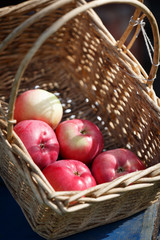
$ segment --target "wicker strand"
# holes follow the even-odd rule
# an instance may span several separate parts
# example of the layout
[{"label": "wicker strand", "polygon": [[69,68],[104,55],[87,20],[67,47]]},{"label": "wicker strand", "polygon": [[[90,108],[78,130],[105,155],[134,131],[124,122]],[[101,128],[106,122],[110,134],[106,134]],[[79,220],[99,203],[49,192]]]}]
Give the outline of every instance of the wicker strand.
[{"label": "wicker strand", "polygon": [[22,24],[18,25],[2,42],[0,45],[0,52],[2,52],[10,43],[26,29],[31,25],[36,22],[40,20],[45,16],[51,12],[73,1],[74,0],[60,0],[57,2],[55,2],[44,8],[40,11],[36,13],[25,21],[26,22],[22,22]]},{"label": "wicker strand", "polygon": [[127,186],[131,184],[141,178],[152,173],[152,172],[158,168],[160,168],[160,163],[155,166],[149,167],[151,168],[146,168],[146,169],[142,171],[138,171],[136,175],[135,175],[129,179],[123,182],[124,185]]},{"label": "wicker strand", "polygon": [[41,176],[41,180],[42,178],[45,183],[47,188],[47,191],[52,191],[52,192],[54,191],[52,187],[51,187],[49,183],[44,176],[40,170],[37,165],[35,165],[31,157],[25,154],[16,144],[12,144],[12,151],[22,157],[22,159],[26,161],[27,165],[28,163],[29,165],[32,169],[36,173],[40,176]]},{"label": "wicker strand", "polygon": [[[133,24],[132,26],[129,22],[129,24],[125,31],[121,37],[117,42],[117,46],[118,48],[122,48],[123,44],[125,43],[129,36],[133,28]],[[141,11],[140,9],[136,9],[136,10],[133,16],[132,17],[132,18],[135,22],[139,16],[141,12]],[[132,42],[128,43],[131,45],[132,45]],[[143,0],[139,1],[143,3]]]},{"label": "wicker strand", "polygon": [[[130,49],[135,41],[136,37],[137,39],[141,29],[141,25],[137,23],[136,27],[137,25],[137,28],[133,37],[129,44],[128,43],[127,49]],[[147,15],[143,14],[139,19],[140,24],[141,22],[145,17]],[[133,27],[134,26],[136,25],[132,25],[131,22],[133,22],[133,16],[132,16],[129,22],[129,25],[130,23]],[[136,22],[138,19],[137,17],[137,19]],[[134,21],[135,23],[135,20]]]}]

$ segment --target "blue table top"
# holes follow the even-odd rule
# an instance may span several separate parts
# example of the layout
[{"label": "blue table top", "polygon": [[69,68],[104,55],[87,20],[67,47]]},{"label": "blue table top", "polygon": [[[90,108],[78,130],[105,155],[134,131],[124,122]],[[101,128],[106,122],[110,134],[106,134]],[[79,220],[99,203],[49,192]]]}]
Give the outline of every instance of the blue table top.
[{"label": "blue table top", "polygon": [[[146,210],[139,213],[129,218],[110,224],[102,226],[77,234],[64,238],[64,240],[82,240],[80,239],[87,240],[151,240],[154,231],[155,223],[155,219],[157,219],[157,211],[159,204],[155,203],[150,207]],[[29,224],[25,218],[19,206],[14,199],[4,184],[0,177],[0,240],[9,240],[13,239],[20,240],[41,240],[45,239],[41,237],[36,233],[32,230]]]}]

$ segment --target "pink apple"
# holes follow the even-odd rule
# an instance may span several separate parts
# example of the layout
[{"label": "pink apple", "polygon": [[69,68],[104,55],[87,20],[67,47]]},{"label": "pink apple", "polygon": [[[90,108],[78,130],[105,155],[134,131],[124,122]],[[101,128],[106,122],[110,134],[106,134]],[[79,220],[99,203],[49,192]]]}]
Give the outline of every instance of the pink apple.
[{"label": "pink apple", "polygon": [[59,100],[54,94],[42,89],[34,89],[23,92],[21,95],[18,96],[16,100],[14,114],[14,118],[19,122],[23,120],[40,120],[44,121],[48,124],[54,129],[55,129],[57,125],[58,125],[62,118],[63,113],[63,109],[61,104]]},{"label": "pink apple", "polygon": [[102,152],[104,144],[104,140],[101,132],[97,126],[95,124],[88,120],[80,119],[75,119],[71,120],[67,120],[60,123],[57,127],[55,131],[58,140],[60,145],[60,154],[62,158],[67,159],[73,159],[81,161],[88,165],[96,155]]},{"label": "pink apple", "polygon": [[90,169],[83,163],[79,161],[70,159],[71,160],[62,159],[64,160],[60,160],[53,163],[48,166],[42,171],[45,176],[55,191],[79,191],[87,189],[96,185],[96,182],[94,178],[91,173]]},{"label": "pink apple", "polygon": [[51,163],[55,162],[57,160],[59,153],[59,144],[56,137],[54,130],[46,123],[42,121],[38,120],[24,120],[14,125],[14,130],[21,140],[25,146],[33,160],[37,165],[41,169],[42,169]]},{"label": "pink apple", "polygon": [[136,171],[145,169],[145,166],[135,154],[129,150],[121,148],[110,150],[104,152],[100,154],[94,159],[92,164],[91,171],[96,180],[97,184],[106,183],[104,182],[109,182],[123,175]]}]

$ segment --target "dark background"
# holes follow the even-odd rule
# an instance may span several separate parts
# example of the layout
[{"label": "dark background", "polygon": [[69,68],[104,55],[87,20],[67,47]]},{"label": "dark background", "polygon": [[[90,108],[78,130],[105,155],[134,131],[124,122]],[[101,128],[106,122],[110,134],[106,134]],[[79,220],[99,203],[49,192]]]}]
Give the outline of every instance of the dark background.
[{"label": "dark background", "polygon": [[[119,5],[115,4],[115,5],[110,4],[110,5],[103,6],[97,9],[95,9],[105,25],[110,32],[115,38],[117,40],[119,39],[126,28],[131,17],[133,12],[134,8],[131,7],[123,4]],[[144,68],[147,73],[149,73],[151,67],[151,63],[150,60],[144,40],[142,34],[140,33],[138,38],[134,44],[131,50],[135,56]],[[144,4],[149,8],[155,17],[157,21],[160,30],[160,1],[156,0],[144,0]],[[0,7],[3,7],[11,5],[15,5],[19,3],[24,2],[23,0],[0,0]],[[160,70],[158,70],[156,78],[154,82],[154,89],[158,97],[160,97],[160,90],[159,86],[160,78]],[[148,23],[145,17],[145,29],[149,38],[153,44],[152,32],[150,26],[149,21]]]}]

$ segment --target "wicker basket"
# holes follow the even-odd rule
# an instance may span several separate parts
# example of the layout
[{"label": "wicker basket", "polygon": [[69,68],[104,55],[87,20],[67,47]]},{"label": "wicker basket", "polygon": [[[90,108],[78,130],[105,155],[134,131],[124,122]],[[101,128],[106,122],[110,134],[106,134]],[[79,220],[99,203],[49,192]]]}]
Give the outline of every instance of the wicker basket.
[{"label": "wicker basket", "polygon": [[[159,63],[159,32],[154,16],[142,2],[135,0],[103,0],[87,2],[81,0],[33,0],[14,6],[0,9],[0,20],[1,24],[0,47],[1,51],[0,60],[0,96],[1,100],[0,139],[0,174],[11,193],[21,208],[32,228],[40,235],[47,239],[58,239],[101,225],[123,219],[145,209],[152,203],[158,199],[160,192],[160,106],[159,101],[152,87]],[[145,170],[125,175],[109,183],[101,184],[81,192],[55,192],[31,158],[20,140],[13,131],[14,120],[13,115],[15,99],[18,94],[36,86],[53,92],[59,96],[64,108],[64,119],[75,118],[84,118],[92,121],[100,127],[105,140],[105,149],[111,149],[121,147],[128,148],[137,154],[145,163],[147,167]],[[120,3],[132,5],[135,9],[132,19],[121,39],[117,43],[92,8],[109,3],[116,4]],[[152,27],[154,42],[153,64],[148,75],[129,50],[136,38],[136,34],[139,30],[141,21],[146,15]],[[128,47],[124,45],[133,28],[135,32]]]}]

